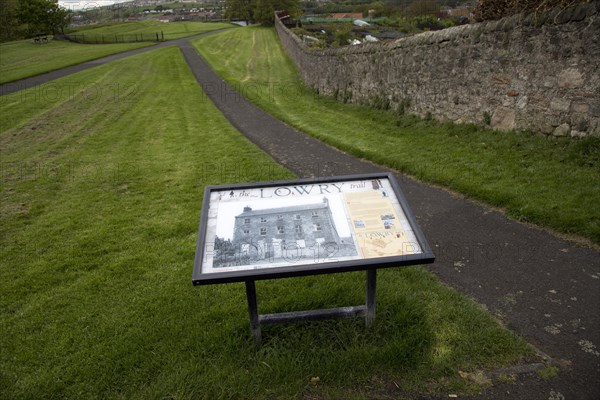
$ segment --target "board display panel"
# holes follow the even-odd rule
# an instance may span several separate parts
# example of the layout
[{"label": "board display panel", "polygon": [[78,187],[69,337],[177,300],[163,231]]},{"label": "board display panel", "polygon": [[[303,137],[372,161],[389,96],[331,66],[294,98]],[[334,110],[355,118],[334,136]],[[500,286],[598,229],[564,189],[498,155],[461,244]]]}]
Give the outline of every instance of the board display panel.
[{"label": "board display panel", "polygon": [[192,281],[194,285],[297,276],[429,263],[434,261],[433,253],[419,228],[394,176],[388,173],[229,185],[209,186],[205,188]]}]

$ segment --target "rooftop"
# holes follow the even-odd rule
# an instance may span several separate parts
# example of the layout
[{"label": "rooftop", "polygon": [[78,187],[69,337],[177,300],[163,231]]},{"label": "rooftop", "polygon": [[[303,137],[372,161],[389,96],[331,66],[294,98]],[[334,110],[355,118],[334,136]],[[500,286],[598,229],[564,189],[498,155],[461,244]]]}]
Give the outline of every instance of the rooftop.
[{"label": "rooftop", "polygon": [[245,207],[243,212],[236,217],[243,217],[263,215],[274,214],[279,214],[300,211],[304,211],[322,209],[328,208],[328,203],[323,202],[321,203],[300,205],[274,208],[254,210],[248,207]]}]

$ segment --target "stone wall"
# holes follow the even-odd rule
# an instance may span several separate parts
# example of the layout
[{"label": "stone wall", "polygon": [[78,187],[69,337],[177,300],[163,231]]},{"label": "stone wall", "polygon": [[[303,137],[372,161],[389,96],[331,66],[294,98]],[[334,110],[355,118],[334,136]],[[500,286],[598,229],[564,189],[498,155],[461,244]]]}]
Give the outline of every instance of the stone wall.
[{"label": "stone wall", "polygon": [[307,84],[322,94],[331,95],[343,101],[367,104],[425,116],[429,114],[439,120],[488,124],[499,130],[530,130],[548,135],[579,137],[591,135],[600,136],[600,0],[595,0],[569,9],[528,16],[519,15],[502,19],[424,33],[388,42],[324,49],[310,49],[276,18],[276,26],[281,42]]}]

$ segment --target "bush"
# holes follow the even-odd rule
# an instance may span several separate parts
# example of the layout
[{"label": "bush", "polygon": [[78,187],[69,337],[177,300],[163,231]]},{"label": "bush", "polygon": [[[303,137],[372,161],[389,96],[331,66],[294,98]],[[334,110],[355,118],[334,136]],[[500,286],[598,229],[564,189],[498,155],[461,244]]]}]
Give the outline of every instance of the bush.
[{"label": "bush", "polygon": [[419,30],[428,30],[432,31],[444,29],[445,27],[438,19],[431,16],[420,16],[420,17],[414,17],[415,25]]},{"label": "bush", "polygon": [[334,37],[333,46],[342,46],[347,45],[352,36],[352,23],[345,23],[335,28],[333,35]]}]

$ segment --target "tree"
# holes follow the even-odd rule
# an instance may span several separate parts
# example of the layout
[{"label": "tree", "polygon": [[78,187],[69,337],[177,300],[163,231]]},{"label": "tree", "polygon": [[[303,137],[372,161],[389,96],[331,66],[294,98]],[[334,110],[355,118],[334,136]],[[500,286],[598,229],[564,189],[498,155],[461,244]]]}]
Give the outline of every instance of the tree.
[{"label": "tree", "polygon": [[414,0],[406,9],[406,14],[409,16],[425,16],[423,15],[437,16],[440,10],[440,7],[436,0]]},{"label": "tree", "polygon": [[225,17],[232,20],[242,20],[248,23],[252,20],[252,6],[251,2],[256,0],[226,0],[225,5]]},{"label": "tree", "polygon": [[230,239],[226,240],[215,235],[214,248],[214,258],[215,262],[219,263],[226,263],[227,260],[234,258],[236,250],[233,244]]},{"label": "tree", "polygon": [[20,29],[18,21],[16,17],[17,4],[17,0],[0,0],[0,41],[12,40],[20,36]]},{"label": "tree", "polygon": [[70,11],[59,6],[58,3],[52,0],[21,0],[16,13],[17,18],[21,24],[27,24],[27,32],[30,34],[41,32],[50,33],[62,32],[66,26],[70,23],[71,15]]},{"label": "tree", "polygon": [[64,32],[64,28],[71,22],[71,11],[60,6],[56,3],[53,3],[51,7],[47,10],[48,26],[50,32],[55,33],[60,31],[61,33]]},{"label": "tree", "polygon": [[253,18],[256,22],[263,23],[272,23],[274,20],[275,4],[275,0],[253,0]]},{"label": "tree", "polygon": [[286,10],[291,16],[295,16],[299,15],[301,11],[300,6],[300,0],[253,0],[255,4],[254,20],[259,23],[266,24],[273,24],[275,11],[279,11]]},{"label": "tree", "polygon": [[300,0],[226,0],[225,7],[225,16],[230,19],[240,19],[250,23],[251,21],[264,24],[272,24],[274,21],[274,15],[275,11],[286,10],[292,15],[297,15],[300,11]]},{"label": "tree", "polygon": [[[362,4],[356,7],[352,12],[361,12],[363,15],[363,17],[368,17],[373,16],[378,17],[382,15],[386,6],[383,1],[374,1],[376,2]],[[374,15],[369,15],[370,10],[374,10]]]}]

